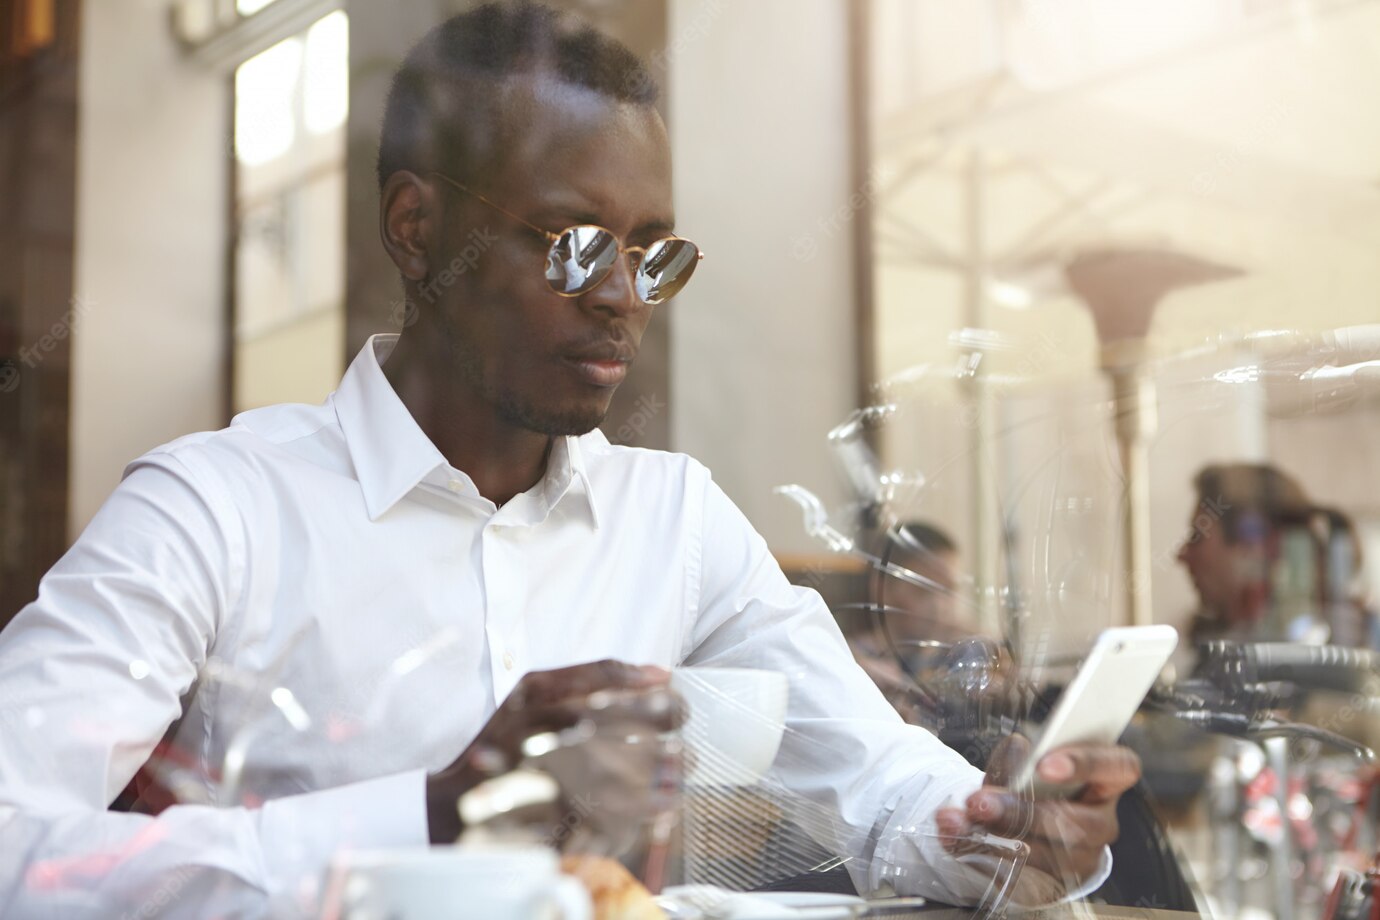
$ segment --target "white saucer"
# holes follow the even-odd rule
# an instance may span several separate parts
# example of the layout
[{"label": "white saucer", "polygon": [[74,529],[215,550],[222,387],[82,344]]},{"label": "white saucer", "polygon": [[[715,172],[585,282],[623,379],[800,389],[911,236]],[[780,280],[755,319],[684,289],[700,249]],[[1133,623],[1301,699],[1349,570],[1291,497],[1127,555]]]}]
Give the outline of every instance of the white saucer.
[{"label": "white saucer", "polygon": [[674,916],[693,917],[697,914],[730,920],[851,920],[861,915],[867,904],[861,897],[813,892],[731,892],[711,886],[691,885],[667,889],[662,895],[683,910],[681,914],[669,911]]},{"label": "white saucer", "polygon": [[859,897],[832,893],[775,891],[771,892],[753,892],[749,897],[791,909],[789,916],[809,920],[844,920],[858,916],[866,906],[865,900]]}]

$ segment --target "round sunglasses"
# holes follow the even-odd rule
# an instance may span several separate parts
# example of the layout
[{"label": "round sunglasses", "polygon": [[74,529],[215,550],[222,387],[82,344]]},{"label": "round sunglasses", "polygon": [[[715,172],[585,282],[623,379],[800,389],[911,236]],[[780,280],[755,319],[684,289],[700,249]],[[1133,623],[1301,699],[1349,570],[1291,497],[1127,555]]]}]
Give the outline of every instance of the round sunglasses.
[{"label": "round sunglasses", "polygon": [[673,236],[658,240],[645,247],[625,246],[614,233],[605,228],[593,224],[571,226],[556,234],[528,222],[457,181],[439,172],[431,174],[535,231],[552,242],[546,260],[545,276],[550,289],[563,297],[579,297],[595,289],[609,276],[621,254],[633,254],[634,284],[640,300],[649,305],[660,304],[679,293],[689,281],[704,254],[691,240]]}]

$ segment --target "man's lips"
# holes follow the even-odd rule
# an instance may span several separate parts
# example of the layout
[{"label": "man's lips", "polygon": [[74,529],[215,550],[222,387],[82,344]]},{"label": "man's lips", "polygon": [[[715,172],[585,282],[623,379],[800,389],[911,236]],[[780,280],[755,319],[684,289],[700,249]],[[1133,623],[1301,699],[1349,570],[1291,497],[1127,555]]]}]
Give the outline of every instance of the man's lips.
[{"label": "man's lips", "polygon": [[596,386],[613,387],[621,383],[627,375],[628,369],[636,353],[634,348],[629,345],[615,341],[608,341],[566,356],[566,359],[586,382]]},{"label": "man's lips", "polygon": [[621,383],[627,375],[630,362],[622,360],[571,359],[566,359],[584,380],[592,385],[604,387],[614,387]]}]

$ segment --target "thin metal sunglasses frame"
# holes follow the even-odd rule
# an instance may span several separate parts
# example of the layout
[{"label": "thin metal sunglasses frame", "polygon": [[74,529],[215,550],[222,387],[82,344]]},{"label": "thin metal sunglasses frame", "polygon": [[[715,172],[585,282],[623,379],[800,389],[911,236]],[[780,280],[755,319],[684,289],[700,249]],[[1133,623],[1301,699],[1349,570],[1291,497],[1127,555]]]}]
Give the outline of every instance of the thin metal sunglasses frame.
[{"label": "thin metal sunglasses frame", "polygon": [[[592,228],[608,234],[617,243],[619,256],[635,252],[640,256],[634,264],[636,271],[641,272],[647,251],[661,243],[673,240],[685,242],[696,248],[696,263],[705,259],[705,253],[693,241],[674,235],[662,238],[645,247],[635,246],[624,246],[621,238],[610,230],[597,224],[585,224],[573,225],[557,233],[542,228],[511,212],[460,182],[440,172],[431,170],[430,174],[536,232],[551,242],[553,249],[566,234],[578,228]],[[582,290],[568,292],[551,288],[553,292],[562,297],[573,298],[583,296],[598,287],[611,273],[611,268],[603,273],[595,283]],[[673,294],[655,301],[644,301],[654,305],[669,299]],[[689,281],[688,277],[674,293],[679,293]]]}]

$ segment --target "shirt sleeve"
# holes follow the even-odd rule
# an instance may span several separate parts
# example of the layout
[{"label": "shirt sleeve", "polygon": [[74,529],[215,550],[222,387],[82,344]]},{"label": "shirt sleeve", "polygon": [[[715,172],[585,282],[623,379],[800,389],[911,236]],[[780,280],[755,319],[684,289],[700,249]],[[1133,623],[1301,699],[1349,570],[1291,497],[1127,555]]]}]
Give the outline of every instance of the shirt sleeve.
[{"label": "shirt sleeve", "polygon": [[234,517],[176,456],[165,454],[131,471],[71,549],[42,580],[37,598],[0,634],[0,825],[0,916],[233,916],[294,915],[338,847],[426,844],[423,770],[270,801],[258,809],[216,807],[214,803],[173,805],[155,817],[106,811],[178,717],[235,600],[236,581],[243,554]]},{"label": "shirt sleeve", "polygon": [[980,903],[991,880],[990,867],[977,860],[958,860],[939,847],[933,813],[942,806],[959,804],[982,785],[983,774],[923,728],[906,724],[856,663],[830,611],[816,591],[789,583],[758,533],[706,472],[699,567],[700,598],[689,628],[685,665],[765,668],[787,674],[790,690],[785,733],[768,783],[778,783],[795,801],[809,834],[845,858],[856,888],[864,894],[894,891],[956,904]]}]

